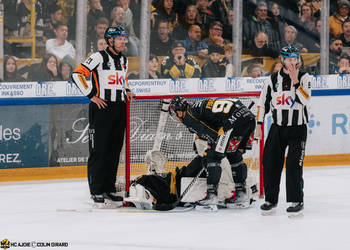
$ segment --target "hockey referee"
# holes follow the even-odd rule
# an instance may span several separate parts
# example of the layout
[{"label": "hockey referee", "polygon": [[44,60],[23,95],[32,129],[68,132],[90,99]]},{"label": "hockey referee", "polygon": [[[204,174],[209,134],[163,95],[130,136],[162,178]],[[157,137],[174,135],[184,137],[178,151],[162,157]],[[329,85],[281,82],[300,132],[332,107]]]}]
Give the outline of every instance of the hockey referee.
[{"label": "hockey referee", "polygon": [[264,120],[265,115],[271,111],[272,115],[272,124],[265,145],[263,156],[263,177],[265,192],[265,202],[261,207],[262,214],[265,215],[274,213],[278,202],[279,189],[282,170],[284,165],[286,148],[288,147],[286,163],[286,183],[287,201],[292,203],[287,209],[288,216],[301,214],[304,206],[303,199],[303,161],[305,153],[305,147],[307,135],[307,125],[309,117],[309,113],[308,109],[311,93],[311,77],[306,73],[300,71],[301,61],[299,50],[293,46],[287,46],[282,48],[280,52],[283,68],[266,79],[260,97],[258,105],[256,137],[260,139],[262,134],[261,125]]},{"label": "hockey referee", "polygon": [[[84,62],[75,69],[72,74],[72,79],[84,95],[85,95],[92,101],[89,105],[89,147],[88,170],[88,181],[92,200],[94,201],[94,207],[101,208],[107,206],[121,204],[122,197],[116,195],[116,189],[115,185],[120,153],[123,145],[125,127],[126,125],[126,101],[132,101],[135,96],[129,89],[127,79],[128,60],[122,53],[125,47],[125,38],[127,35],[125,31],[122,27],[108,27],[104,36],[108,46],[105,50],[94,53]],[[87,82],[86,79],[92,73],[91,82]]]}]

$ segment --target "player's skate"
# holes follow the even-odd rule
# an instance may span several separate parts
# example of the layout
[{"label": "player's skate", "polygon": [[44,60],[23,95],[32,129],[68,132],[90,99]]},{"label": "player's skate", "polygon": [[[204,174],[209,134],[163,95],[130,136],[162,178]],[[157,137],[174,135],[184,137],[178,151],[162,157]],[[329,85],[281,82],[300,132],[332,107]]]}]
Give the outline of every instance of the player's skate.
[{"label": "player's skate", "polygon": [[121,207],[123,204],[123,199],[121,196],[117,196],[116,193],[111,193],[104,193],[100,195],[91,195],[91,198],[93,201],[92,207],[94,208],[103,209],[113,209],[119,207]]},{"label": "player's skate", "polygon": [[303,216],[303,210],[304,206],[303,202],[293,202],[291,206],[288,207],[286,211],[287,211],[288,217],[292,218],[295,217]]},{"label": "player's skate", "polygon": [[261,208],[261,214],[264,215],[272,215],[276,213],[276,208],[277,204],[269,203],[271,202],[266,201],[265,203],[261,205],[260,210]]},{"label": "player's skate", "polygon": [[232,208],[248,208],[250,205],[251,204],[249,196],[244,185],[245,184],[237,183],[236,186],[236,190],[230,198],[225,200],[227,207]]},{"label": "player's skate", "polygon": [[217,211],[218,200],[217,191],[217,185],[209,184],[208,185],[207,194],[205,198],[197,202],[199,203],[196,206],[196,210],[201,211]]}]

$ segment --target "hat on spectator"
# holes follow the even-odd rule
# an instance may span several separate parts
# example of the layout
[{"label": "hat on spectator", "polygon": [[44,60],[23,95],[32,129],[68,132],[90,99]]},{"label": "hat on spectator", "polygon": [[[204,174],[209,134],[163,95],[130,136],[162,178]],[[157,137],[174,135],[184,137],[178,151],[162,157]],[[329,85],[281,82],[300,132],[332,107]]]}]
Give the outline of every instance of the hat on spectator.
[{"label": "hat on spectator", "polygon": [[344,5],[345,5],[349,8],[350,8],[350,4],[348,0],[340,0],[338,7],[340,8]]},{"label": "hat on spectator", "polygon": [[173,44],[172,45],[172,49],[179,48],[177,47],[181,47],[185,48],[184,43],[182,40],[175,40]]},{"label": "hat on spectator", "polygon": [[209,45],[208,53],[210,54],[213,53],[217,53],[223,55],[224,53],[224,51],[220,46],[216,45]]},{"label": "hat on spectator", "polygon": [[204,42],[200,42],[197,47],[196,49],[197,51],[201,50],[208,49],[208,45]]}]

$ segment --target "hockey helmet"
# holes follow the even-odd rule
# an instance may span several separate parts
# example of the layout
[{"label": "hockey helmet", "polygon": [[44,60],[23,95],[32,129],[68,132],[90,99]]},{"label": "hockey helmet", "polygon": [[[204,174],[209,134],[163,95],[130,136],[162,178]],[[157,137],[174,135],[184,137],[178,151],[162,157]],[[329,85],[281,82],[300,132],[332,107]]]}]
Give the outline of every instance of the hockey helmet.
[{"label": "hockey helmet", "polygon": [[293,46],[287,46],[283,47],[280,51],[280,56],[281,54],[282,61],[287,58],[298,58],[300,62],[300,52],[298,48],[292,45]]},{"label": "hockey helmet", "polygon": [[169,107],[169,113],[172,117],[177,116],[177,112],[175,111],[185,111],[187,108],[188,104],[187,100],[183,97],[179,96],[175,96],[170,102]]},{"label": "hockey helmet", "polygon": [[108,45],[109,45],[108,40],[109,39],[117,37],[126,37],[128,36],[125,30],[120,26],[111,26],[107,28],[105,32],[104,37]]}]

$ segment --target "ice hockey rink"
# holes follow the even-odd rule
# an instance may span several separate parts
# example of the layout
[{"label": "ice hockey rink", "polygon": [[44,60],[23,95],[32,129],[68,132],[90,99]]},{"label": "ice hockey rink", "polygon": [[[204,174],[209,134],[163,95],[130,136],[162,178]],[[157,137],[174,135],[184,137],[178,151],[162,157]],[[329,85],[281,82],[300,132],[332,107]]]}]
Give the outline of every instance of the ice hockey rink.
[{"label": "ice hockey rink", "polygon": [[57,209],[81,209],[88,208],[88,188],[86,179],[37,182],[5,183],[0,183],[0,216],[1,220],[0,240],[7,239],[11,242],[67,242],[69,247],[60,247],[60,249],[123,249],[127,250],[136,249],[225,249],[280,250],[284,249],[327,250],[341,250],[350,249],[350,166],[334,166],[330,167],[306,167],[304,171],[305,189],[305,208],[303,217],[291,219],[287,217],[285,210],[287,206],[285,201],[284,174],[282,178],[280,202],[275,216],[261,216],[258,207],[263,201],[259,200],[250,209],[222,209],[217,212],[206,212],[190,211],[178,213],[150,212],[137,213],[119,212],[112,210],[106,210],[90,212],[57,212]]}]

